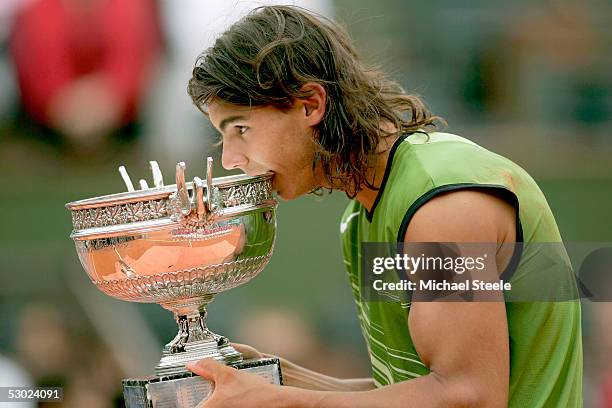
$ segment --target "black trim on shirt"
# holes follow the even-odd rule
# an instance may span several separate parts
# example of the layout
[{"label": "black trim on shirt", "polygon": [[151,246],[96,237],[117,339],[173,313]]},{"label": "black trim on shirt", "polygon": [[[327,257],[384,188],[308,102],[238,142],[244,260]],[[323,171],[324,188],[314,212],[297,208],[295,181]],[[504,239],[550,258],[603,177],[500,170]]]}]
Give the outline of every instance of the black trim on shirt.
[{"label": "black trim on shirt", "polygon": [[412,134],[412,133],[400,135],[393,145],[389,153],[382,181],[379,190],[372,207],[370,211],[365,209],[367,221],[371,222],[376,208],[383,194],[385,186],[391,170],[392,166],[393,159],[396,151],[399,146],[406,138]]},{"label": "black trim on shirt", "polygon": [[[444,185],[431,189],[415,200],[406,212],[400,225],[397,238],[397,243],[403,243],[406,232],[410,221],[418,209],[428,201],[442,193],[467,189],[480,189],[485,190],[492,189],[497,191],[505,199],[512,204],[516,211],[516,243],[523,243],[523,230],[519,214],[519,202],[517,196],[510,190],[504,186],[492,184],[462,183]],[[513,254],[509,263],[504,271],[500,276],[501,280],[508,281],[514,273],[520,260],[522,253],[522,245],[516,245]]]}]

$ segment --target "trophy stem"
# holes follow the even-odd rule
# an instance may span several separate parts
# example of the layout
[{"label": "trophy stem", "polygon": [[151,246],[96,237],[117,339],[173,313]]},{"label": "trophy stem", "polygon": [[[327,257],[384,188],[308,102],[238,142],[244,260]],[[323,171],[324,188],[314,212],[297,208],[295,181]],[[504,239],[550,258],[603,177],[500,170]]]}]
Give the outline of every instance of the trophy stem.
[{"label": "trophy stem", "polygon": [[166,375],[186,372],[185,363],[195,361],[205,358],[212,358],[226,364],[234,364],[242,361],[242,355],[231,346],[227,338],[211,332],[206,325],[206,318],[207,314],[206,307],[214,298],[214,294],[196,298],[160,304],[165,308],[173,312],[178,326],[178,332],[174,339],[164,346],[162,357],[155,370],[157,375]]}]

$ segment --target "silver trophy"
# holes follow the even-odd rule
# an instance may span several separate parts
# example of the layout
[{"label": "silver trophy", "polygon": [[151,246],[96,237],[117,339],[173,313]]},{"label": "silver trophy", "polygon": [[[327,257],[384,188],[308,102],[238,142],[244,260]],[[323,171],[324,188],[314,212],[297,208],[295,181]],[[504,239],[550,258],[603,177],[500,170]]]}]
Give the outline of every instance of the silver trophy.
[{"label": "silver trophy", "polygon": [[72,202],[65,205],[72,213],[73,231],[70,237],[74,240],[80,262],[94,284],[107,295],[126,301],[159,304],[173,313],[178,326],[177,336],[164,347],[161,359],[153,376],[123,380],[123,389],[127,407],[192,407],[208,396],[212,384],[186,370],[185,363],[208,357],[232,366],[259,374],[272,383],[282,383],[278,359],[243,360],[242,355],[232,347],[227,338],[212,332],[206,327],[206,307],[217,294],[247,282],[261,272],[271,257],[276,233],[276,202],[272,197],[271,174],[252,177],[240,175],[212,179],[212,159],[208,158],[205,178],[194,177],[193,182],[185,182],[185,163],[176,164],[176,185],[164,186],[161,172],[157,163],[152,160],[153,187],[141,179],[136,190],[124,167],[119,168],[128,192]]}]

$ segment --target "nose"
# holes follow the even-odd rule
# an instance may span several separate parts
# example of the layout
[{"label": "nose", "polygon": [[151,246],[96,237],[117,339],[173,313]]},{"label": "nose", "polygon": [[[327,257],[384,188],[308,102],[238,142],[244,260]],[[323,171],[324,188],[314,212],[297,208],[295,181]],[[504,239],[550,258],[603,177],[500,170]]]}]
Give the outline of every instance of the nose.
[{"label": "nose", "polygon": [[233,145],[230,143],[224,142],[223,146],[222,157],[222,165],[226,170],[230,170],[238,168],[245,170],[244,169],[248,163],[247,157]]}]

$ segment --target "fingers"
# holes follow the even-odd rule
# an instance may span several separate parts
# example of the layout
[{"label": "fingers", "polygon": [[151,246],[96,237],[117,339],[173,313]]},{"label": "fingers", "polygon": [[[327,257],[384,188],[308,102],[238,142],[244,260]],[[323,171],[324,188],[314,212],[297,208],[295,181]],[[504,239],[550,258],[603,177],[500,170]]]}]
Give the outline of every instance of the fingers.
[{"label": "fingers", "polygon": [[224,373],[224,371],[231,368],[225,365],[218,362],[211,358],[206,358],[195,362],[191,362],[186,364],[186,368],[198,375],[210,381],[216,382],[220,375]]},{"label": "fingers", "polygon": [[261,358],[264,356],[258,350],[250,346],[242,344],[236,343],[232,343],[231,345],[239,352],[243,354],[244,359],[254,359]]}]

